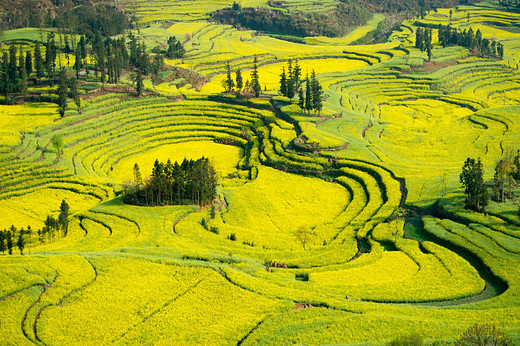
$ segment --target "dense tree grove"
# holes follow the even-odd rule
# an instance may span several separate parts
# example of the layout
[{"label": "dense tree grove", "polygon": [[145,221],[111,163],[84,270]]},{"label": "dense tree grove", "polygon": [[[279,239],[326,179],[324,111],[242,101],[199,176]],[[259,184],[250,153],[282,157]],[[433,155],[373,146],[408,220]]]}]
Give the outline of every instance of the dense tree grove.
[{"label": "dense tree grove", "polygon": [[[466,48],[473,52],[473,53],[485,58],[495,58],[502,59],[504,54],[504,47],[502,43],[482,37],[482,34],[478,28],[475,33],[472,28],[461,30],[451,27],[450,25],[446,26],[438,25],[438,35],[439,41],[443,47],[451,45],[458,45]],[[431,59],[432,41],[432,28],[426,28],[418,27],[416,33],[416,40],[415,47],[428,53],[428,58]]]},{"label": "dense tree grove", "polygon": [[169,159],[165,164],[156,160],[153,167],[152,174],[149,178],[143,179],[140,172],[139,166],[135,163],[133,174],[134,180],[125,186],[124,202],[130,204],[148,206],[173,205],[187,205],[191,204],[202,205],[207,205],[213,202],[216,195],[216,190],[217,182],[215,170],[207,158],[203,157],[197,160],[186,159],[180,164],[176,162],[172,164]]},{"label": "dense tree grove", "polygon": [[476,34],[472,29],[461,31],[450,26],[445,26],[439,25],[439,40],[444,48],[448,45],[458,45],[469,49],[482,57],[489,58],[493,58],[491,57],[502,59],[504,54],[504,46],[499,42],[490,40],[482,37],[480,30],[478,28]]},{"label": "dense tree grove", "polygon": [[366,7],[353,0],[343,0],[337,3],[337,8],[326,12],[315,12],[305,13],[301,12],[289,13],[283,11],[263,8],[242,8],[237,2],[229,8],[218,10],[211,14],[212,20],[219,23],[232,25],[236,27],[285,35],[291,35],[303,37],[308,36],[324,36],[335,37],[345,35],[352,26],[362,25],[366,23],[372,16],[371,12]]}]

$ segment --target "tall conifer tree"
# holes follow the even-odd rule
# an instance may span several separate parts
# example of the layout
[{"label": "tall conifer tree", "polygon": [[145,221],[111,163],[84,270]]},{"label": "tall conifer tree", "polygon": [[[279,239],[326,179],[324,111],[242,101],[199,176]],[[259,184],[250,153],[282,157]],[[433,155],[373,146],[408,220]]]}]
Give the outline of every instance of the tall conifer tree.
[{"label": "tall conifer tree", "polygon": [[235,77],[237,90],[240,92],[242,90],[243,86],[243,78],[241,73],[241,69],[239,67],[236,71],[236,73]]},{"label": "tall conifer tree", "polygon": [[287,79],[285,71],[285,66],[282,66],[282,73],[280,76],[280,90],[281,95],[286,96],[287,96]]},{"label": "tall conifer tree", "polygon": [[253,91],[254,92],[256,97],[258,97],[260,95],[261,89],[260,80],[259,82],[258,65],[257,58],[255,55],[254,59],[253,70],[252,74],[252,78],[251,82]]}]

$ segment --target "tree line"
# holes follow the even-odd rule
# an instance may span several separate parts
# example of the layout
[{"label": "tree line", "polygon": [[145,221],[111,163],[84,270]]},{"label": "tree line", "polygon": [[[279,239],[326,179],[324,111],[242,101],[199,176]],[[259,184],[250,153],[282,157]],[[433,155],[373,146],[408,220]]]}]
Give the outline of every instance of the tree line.
[{"label": "tree line", "polygon": [[[504,47],[502,43],[482,37],[482,32],[478,29],[475,33],[472,28],[461,30],[460,29],[452,28],[451,25],[443,26],[439,24],[438,29],[438,35],[439,41],[444,48],[450,45],[456,45],[464,47],[483,58],[494,58],[503,59],[504,51]],[[432,28],[426,28],[418,27],[416,33],[416,38],[415,47],[428,54],[428,60],[431,60],[432,48]]]},{"label": "tree line", "polygon": [[[50,215],[49,214],[44,222],[44,227],[36,231],[39,243],[52,242],[57,238],[66,236],[68,229],[69,205],[63,199],[60,206],[60,212],[57,219]],[[22,256],[27,244],[32,237],[33,233],[33,230],[30,225],[26,229],[23,227],[18,230],[13,224],[11,227],[0,232],[0,250],[4,255],[7,250],[9,255],[13,255],[13,251],[17,246]]]},{"label": "tree line", "polygon": [[428,61],[430,61],[432,56],[432,30],[431,28],[427,28],[423,29],[422,27],[418,27],[416,33],[416,38],[415,47],[420,49],[422,52],[427,51]]},{"label": "tree line", "polygon": [[[222,24],[228,24],[240,29],[245,29],[266,32],[272,34],[290,35],[299,37],[314,36],[318,36],[339,37],[345,35],[352,27],[364,25],[372,16],[372,13],[364,6],[355,1],[347,0],[338,1],[335,9],[324,11],[326,12],[304,12],[300,11],[288,12],[280,10],[258,7],[254,8],[248,7],[243,8],[238,2],[234,2],[230,8],[220,9],[210,14],[212,21]],[[270,1],[273,7],[277,6],[274,1]]]},{"label": "tree line", "polygon": [[487,38],[483,38],[481,31],[478,28],[475,34],[472,28],[462,30],[453,28],[449,25],[445,26],[440,25],[438,29],[439,33],[439,40],[444,48],[449,45],[458,45],[466,48],[482,57],[487,58],[493,57],[495,58],[502,59],[504,54],[504,47],[502,43]]},{"label": "tree line", "polygon": [[138,164],[135,164],[133,170],[133,181],[126,183],[123,199],[125,203],[129,204],[147,206],[176,205],[207,205],[212,203],[216,195],[217,180],[215,171],[208,158],[203,157],[195,160],[185,158],[180,165],[177,161],[173,164],[169,159],[165,164],[156,160],[150,177],[143,179]]},{"label": "tree line", "polygon": [[[481,212],[489,203],[490,195],[484,181],[484,167],[480,159],[467,158],[462,168],[462,171],[459,177],[461,185],[464,187],[466,196],[465,203],[466,208]],[[493,199],[498,202],[505,202],[509,199],[514,199],[513,190],[520,182],[520,150],[515,153],[512,150],[508,150],[503,158],[496,162],[492,189],[493,195]]]}]

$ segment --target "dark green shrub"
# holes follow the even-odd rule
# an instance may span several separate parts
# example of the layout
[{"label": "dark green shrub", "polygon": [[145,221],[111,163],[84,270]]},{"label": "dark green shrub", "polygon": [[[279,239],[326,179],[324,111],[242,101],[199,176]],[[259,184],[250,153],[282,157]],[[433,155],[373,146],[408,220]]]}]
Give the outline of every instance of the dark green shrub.
[{"label": "dark green shrub", "polygon": [[483,345],[487,345],[506,346],[513,345],[512,340],[500,329],[492,324],[475,324],[465,331],[455,345],[460,346]]},{"label": "dark green shrub", "polygon": [[236,237],[235,233],[232,233],[226,238],[232,241],[236,241]]},{"label": "dark green shrub", "polygon": [[397,338],[391,341],[388,345],[391,346],[417,346],[422,345],[424,344],[423,339],[423,338],[420,334],[416,333],[411,333],[413,334],[407,334],[398,336]]}]

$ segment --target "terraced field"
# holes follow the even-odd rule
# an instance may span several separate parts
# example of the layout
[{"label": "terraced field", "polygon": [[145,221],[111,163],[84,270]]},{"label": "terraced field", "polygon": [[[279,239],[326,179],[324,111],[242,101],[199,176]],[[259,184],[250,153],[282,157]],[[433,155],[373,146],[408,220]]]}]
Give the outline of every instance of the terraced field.
[{"label": "terraced field", "polygon": [[[193,70],[208,79],[202,88],[161,84],[140,99],[127,92],[85,95],[83,110],[71,109],[59,120],[56,108],[45,104],[0,107],[3,112],[0,153],[0,228],[31,226],[33,230],[41,228],[47,215],[57,216],[63,198],[71,207],[67,236],[42,243],[33,231],[23,255],[0,255],[0,335],[13,344],[288,344],[386,343],[400,335],[418,333],[430,342],[451,343],[474,323],[493,323],[508,333],[515,342],[520,342],[520,222],[517,205],[492,203],[482,214],[466,210],[458,174],[466,157],[481,157],[486,167],[485,180],[492,180],[494,164],[508,148],[520,149],[519,128],[518,35],[506,30],[518,16],[492,7],[458,7],[451,25],[480,27],[484,37],[493,36],[505,44],[504,60],[479,59],[462,47],[434,45],[432,60],[414,47],[416,25],[448,24],[449,8],[430,13],[423,19],[408,21],[383,44],[345,47],[346,41],[317,38],[300,45],[205,22],[209,7],[230,6],[228,1],[216,1],[211,5],[180,1],[165,1],[147,9],[145,1],[131,3],[143,23],[162,21],[140,29],[144,37],[152,42],[173,34],[183,38],[187,56],[167,63]],[[121,195],[136,162],[146,178],[150,173],[155,159],[176,161],[207,156],[218,170],[218,197],[212,207],[184,206],[141,207],[124,204]],[[326,93],[322,115],[304,116],[295,102],[277,95],[278,73],[288,59],[298,59],[304,70],[314,69]],[[226,64],[249,71],[255,54],[260,62],[260,81],[267,89],[260,98],[240,99],[220,92]],[[57,136],[63,139],[63,153],[59,153],[51,142]],[[175,5],[190,9],[172,17],[171,12]],[[311,6],[306,1],[287,1],[287,6]],[[266,6],[256,1],[242,1],[243,5]]]}]

